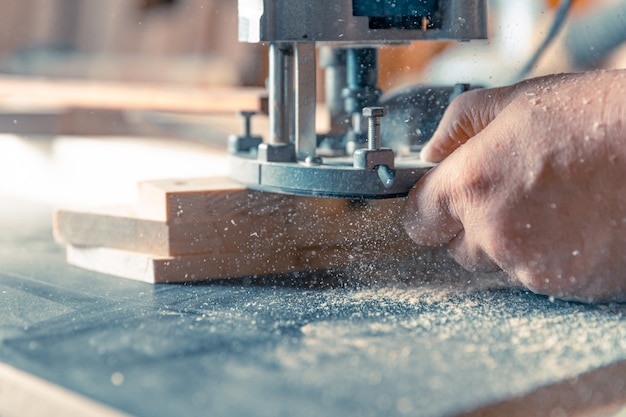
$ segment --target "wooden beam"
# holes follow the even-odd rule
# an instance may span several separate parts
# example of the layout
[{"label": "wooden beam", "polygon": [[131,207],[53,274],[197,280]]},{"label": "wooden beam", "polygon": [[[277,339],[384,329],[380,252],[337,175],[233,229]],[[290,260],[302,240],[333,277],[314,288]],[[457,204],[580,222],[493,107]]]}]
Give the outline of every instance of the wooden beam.
[{"label": "wooden beam", "polygon": [[376,200],[365,203],[348,200],[285,195],[249,190],[224,178],[202,178],[198,179],[147,181],[139,185],[139,202],[136,207],[85,211],[59,210],[55,213],[54,232],[56,241],[68,245],[68,259],[70,263],[86,268],[150,282],[176,282],[322,269],[333,269],[364,262],[371,263],[387,258],[410,259],[424,249],[414,244],[404,232],[398,220],[403,199]]},{"label": "wooden beam", "polygon": [[168,257],[164,257],[103,247],[77,247],[67,245],[67,262],[73,265],[98,272],[151,283],[178,283],[230,278],[260,276],[274,274],[282,274],[305,271],[329,270],[339,266],[326,262],[333,257],[328,249],[317,252],[312,256],[309,250],[308,257],[301,251],[292,251],[285,253],[252,252],[224,254],[216,253]]},{"label": "wooden beam", "polygon": [[0,80],[0,107],[9,109],[74,108],[121,110],[147,110],[189,113],[233,113],[239,110],[255,110],[261,112],[266,110],[266,91],[260,88],[239,88],[217,87],[208,89],[131,83],[38,79],[3,76]]},{"label": "wooden beam", "polygon": [[[396,244],[384,245],[379,242],[370,242],[364,245],[321,246],[300,248],[275,247],[269,250],[223,253],[218,252],[194,255],[173,256],[169,257],[104,247],[83,247],[67,245],[67,262],[72,265],[97,272],[150,283],[179,283],[231,278],[254,277],[302,272],[354,271],[363,272],[378,270],[391,271],[397,270],[398,266],[412,265],[421,255],[432,252],[441,257],[440,251],[434,251],[430,248],[423,248],[414,253],[409,253],[406,248]],[[367,282],[369,277],[365,275],[355,278],[360,282]],[[399,278],[395,275],[389,277],[390,281]]]},{"label": "wooden beam", "polygon": [[337,245],[378,241],[399,242],[403,245],[414,246],[399,224],[398,218],[404,199],[376,200],[361,204],[350,200],[287,195],[250,190],[225,178],[199,178],[197,179],[149,181],[139,183],[139,204],[131,208],[106,208],[90,211],[79,211],[68,209],[57,210],[55,214],[54,231],[57,242],[82,246],[100,246],[164,256],[191,255],[212,252],[228,253],[284,247],[308,247],[322,245]]}]

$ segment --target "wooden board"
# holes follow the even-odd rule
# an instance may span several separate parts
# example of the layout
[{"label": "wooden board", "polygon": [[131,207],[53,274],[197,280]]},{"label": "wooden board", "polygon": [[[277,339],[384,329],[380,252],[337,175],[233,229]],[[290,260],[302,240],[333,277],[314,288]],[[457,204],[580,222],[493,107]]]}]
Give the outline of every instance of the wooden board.
[{"label": "wooden board", "polygon": [[359,202],[349,200],[285,195],[249,190],[224,178],[198,178],[200,179],[148,181],[139,184],[139,200],[136,207],[103,209],[95,211],[58,210],[55,214],[54,233],[57,242],[68,245],[68,262],[85,268],[149,282],[182,282],[209,279],[339,268],[349,265],[378,262],[387,258],[410,259],[424,249],[414,244],[404,232],[398,220],[403,199],[394,199]]},{"label": "wooden board", "polygon": [[118,410],[113,409],[47,381],[26,373],[4,363],[0,363],[0,414],[4,417],[17,417],[24,416],[39,417],[93,416],[98,417],[123,417],[129,415]]},{"label": "wooden board", "polygon": [[266,108],[266,89],[256,88],[240,88],[218,87],[208,89],[185,87],[171,87],[147,84],[65,80],[55,80],[2,76],[0,80],[0,107],[9,109],[86,108],[91,109],[128,110],[148,110],[191,113],[232,113],[242,109],[262,111]]},{"label": "wooden board", "polygon": [[[0,132],[27,135],[109,135],[189,138],[205,141],[219,130],[220,146],[224,146],[225,137],[231,133],[241,133],[241,118],[235,114],[241,110],[246,110],[267,113],[267,94],[265,89],[249,87],[178,87],[170,85],[94,81],[60,80],[4,76],[0,76]],[[268,130],[262,122],[264,132]]]},{"label": "wooden board", "polygon": [[103,247],[78,247],[66,245],[68,264],[94,271],[150,283],[180,283],[229,278],[254,277],[302,272],[318,272],[343,270],[351,267],[358,268],[373,268],[377,263],[385,261],[387,255],[379,249],[347,246],[335,247],[300,248],[286,251],[279,247],[276,252],[266,251],[251,251],[236,253],[213,253],[167,257]]}]

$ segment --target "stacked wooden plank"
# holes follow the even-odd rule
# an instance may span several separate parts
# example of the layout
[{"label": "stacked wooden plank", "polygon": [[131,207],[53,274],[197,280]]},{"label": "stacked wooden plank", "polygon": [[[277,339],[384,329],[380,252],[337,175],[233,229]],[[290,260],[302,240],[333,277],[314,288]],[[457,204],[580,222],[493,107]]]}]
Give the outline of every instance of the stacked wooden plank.
[{"label": "stacked wooden plank", "polygon": [[292,196],[249,190],[224,178],[205,178],[201,179],[149,181],[139,184],[138,203],[135,207],[113,208],[94,211],[58,210],[55,215],[54,228],[56,241],[67,245],[67,257],[70,264],[105,273],[150,282],[186,282],[220,278],[254,276],[302,271],[333,270],[356,265],[374,265],[386,259],[402,260],[414,257],[418,248],[403,231],[399,221],[403,199],[379,200],[367,202],[313,197]]},{"label": "stacked wooden plank", "polygon": [[[1,76],[0,81],[0,132],[4,133],[56,135],[123,136],[160,136],[184,138],[195,128],[203,130],[203,136],[212,130],[216,123],[207,121],[213,116],[235,115],[241,109],[264,113],[267,109],[266,90],[261,88],[234,88],[230,87],[196,88],[143,83],[124,83],[107,81],[55,80],[14,76]],[[228,132],[239,132],[240,126],[231,118]],[[159,118],[166,121],[165,125],[159,122]],[[226,140],[222,136],[220,144]]]}]

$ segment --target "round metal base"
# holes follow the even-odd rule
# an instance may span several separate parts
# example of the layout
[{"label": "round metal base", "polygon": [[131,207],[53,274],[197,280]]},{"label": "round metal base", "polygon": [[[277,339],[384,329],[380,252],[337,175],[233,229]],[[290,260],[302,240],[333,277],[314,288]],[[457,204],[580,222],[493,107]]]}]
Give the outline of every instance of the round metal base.
[{"label": "round metal base", "polygon": [[348,162],[338,162],[310,165],[300,162],[266,162],[238,156],[232,156],[231,165],[231,179],[241,183],[252,189],[281,193],[310,196],[318,196],[353,199],[371,199],[392,198],[406,196],[415,183],[434,165],[422,162],[417,158],[405,161],[396,159],[396,168],[390,171],[385,167],[372,170],[355,168]]}]

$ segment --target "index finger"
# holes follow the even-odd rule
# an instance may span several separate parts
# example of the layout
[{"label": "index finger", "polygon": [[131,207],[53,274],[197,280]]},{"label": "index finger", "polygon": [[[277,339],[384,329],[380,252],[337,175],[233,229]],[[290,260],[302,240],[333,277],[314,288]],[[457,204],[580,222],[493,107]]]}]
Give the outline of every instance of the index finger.
[{"label": "index finger", "polygon": [[481,89],[471,90],[460,95],[453,100],[446,110],[435,132],[432,137],[422,150],[420,155],[422,160],[433,162],[440,162],[490,124],[497,116],[510,102],[512,98],[512,87],[501,87],[503,88]]}]

